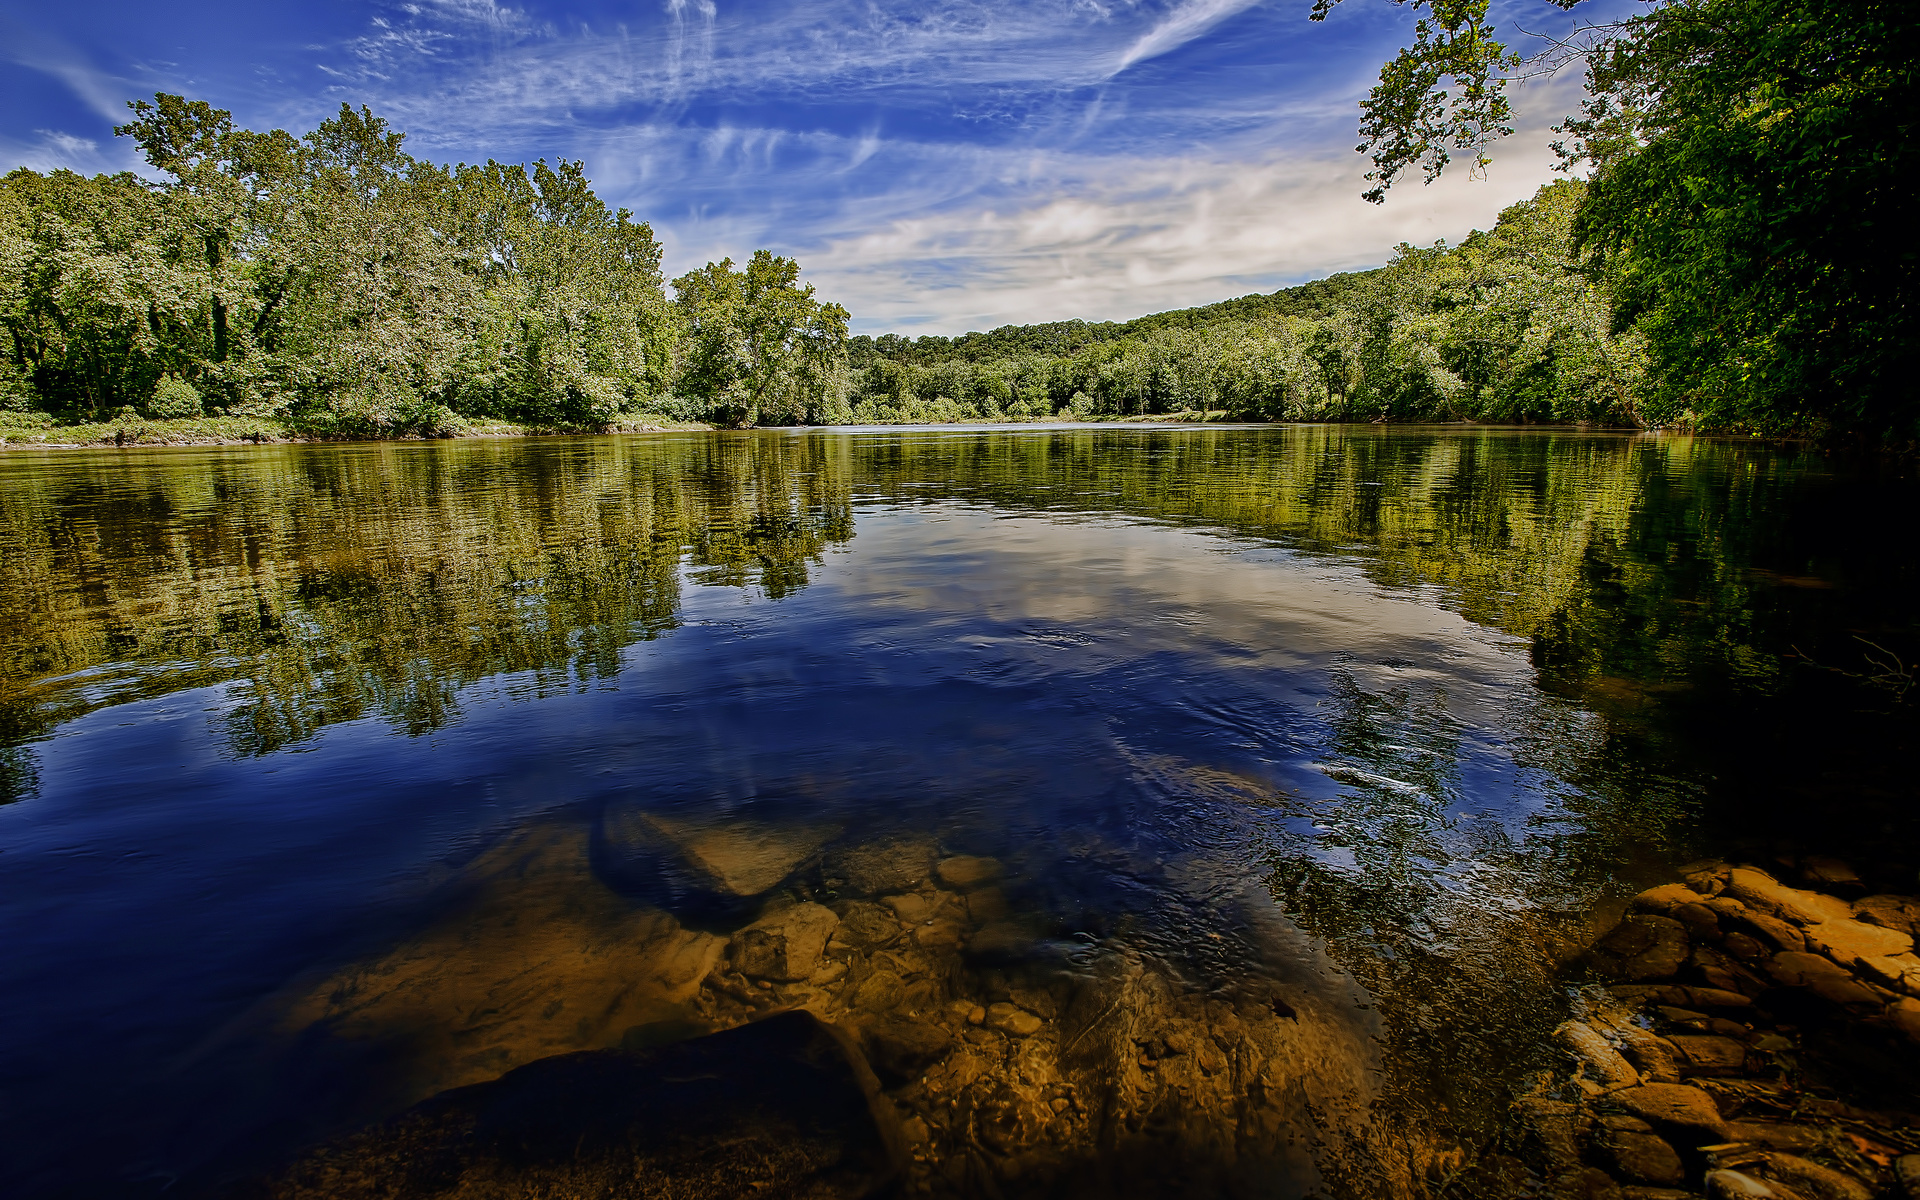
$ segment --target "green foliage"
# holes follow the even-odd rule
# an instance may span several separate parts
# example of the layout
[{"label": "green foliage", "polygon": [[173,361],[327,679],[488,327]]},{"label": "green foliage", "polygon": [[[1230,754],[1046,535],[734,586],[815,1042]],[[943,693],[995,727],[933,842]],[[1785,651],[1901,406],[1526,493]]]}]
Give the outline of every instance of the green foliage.
[{"label": "green foliage", "polygon": [[820,421],[844,415],[846,312],[797,286],[798,265],[762,252],[743,273],[739,305],[722,315],[732,333],[679,353],[680,315],[664,293],[660,246],[649,226],[599,200],[578,161],[443,167],[409,156],[403,135],[367,109],[346,107],[303,138],[235,129],[228,112],[165,93],[131,105],[132,119],[116,131],[134,140],[164,181],[17,170],[0,182],[0,327],[7,336],[0,371],[0,409],[33,409],[82,423],[135,407],[153,417],[187,417],[212,409],[291,425],[311,435],[365,437],[456,433],[470,421],[510,421],[519,427],[600,430],[663,417],[683,419],[742,396],[731,420]]},{"label": "green foliage", "polygon": [[1650,412],[1658,420],[1770,431],[1823,431],[1911,441],[1920,438],[1920,404],[1914,388],[1920,256],[1913,233],[1917,209],[1911,181],[1920,170],[1914,123],[1920,18],[1912,6],[1877,0],[1847,0],[1815,6],[1792,0],[1676,0],[1623,23],[1594,54],[1587,110],[1567,126],[1575,141],[1566,153],[1593,163],[1593,188],[1578,227],[1583,244],[1624,280],[1620,316],[1645,332],[1656,369]]},{"label": "green foliage", "polygon": [[[1632,423],[1646,358],[1641,337],[1609,331],[1610,290],[1572,255],[1572,226],[1584,188],[1576,182],[1560,182],[1504,212],[1492,232],[1474,234],[1457,248],[1401,246],[1389,267],[1262,296],[1100,327],[1068,323],[1003,329],[951,339],[856,338],[854,417],[867,422],[1021,419],[1052,414],[1074,419],[1222,411],[1242,419],[1560,421]],[[1063,353],[1021,352],[1021,347],[1070,345]]]},{"label": "green foliage", "polygon": [[199,392],[189,384],[175,376],[169,375],[161,379],[152,398],[145,407],[147,416],[159,419],[175,419],[202,416],[202,398]]},{"label": "green foliage", "polygon": [[[1920,74],[1920,13],[1894,0],[1654,0],[1644,11],[1553,44],[1529,69],[1544,73],[1572,63],[1585,68],[1590,98],[1563,126],[1565,167],[1589,166],[1593,183],[1574,226],[1591,268],[1612,285],[1615,330],[1635,329],[1646,354],[1645,417],[1704,428],[1838,435],[1910,445],[1920,441],[1920,403],[1914,386],[1920,252],[1913,237],[1916,79]],[[1421,163],[1429,181],[1448,164],[1447,148],[1476,148],[1476,166],[1485,164],[1484,145],[1509,131],[1500,87],[1521,62],[1488,33],[1485,0],[1431,0],[1410,44],[1388,63],[1364,108],[1361,149],[1375,155],[1373,201],[1410,165]],[[1324,17],[1337,0],[1315,0],[1314,18]],[[1594,358],[1588,372],[1606,375],[1612,362]]]},{"label": "green foliage", "polygon": [[799,264],[760,249],[741,272],[734,269],[731,259],[709,264],[674,281],[676,302],[685,330],[680,390],[705,407],[711,419],[724,425],[784,425],[833,423],[848,419],[845,345],[849,314],[838,305],[816,300],[812,285],[798,286]]}]

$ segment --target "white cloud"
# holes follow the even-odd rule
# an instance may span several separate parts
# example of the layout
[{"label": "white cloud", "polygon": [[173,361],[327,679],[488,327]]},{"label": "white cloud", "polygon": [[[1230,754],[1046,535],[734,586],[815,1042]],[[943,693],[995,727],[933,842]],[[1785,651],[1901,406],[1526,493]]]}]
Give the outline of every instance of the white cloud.
[{"label": "white cloud", "polygon": [[1116,74],[1134,64],[1164,54],[1185,44],[1206,31],[1221,20],[1252,6],[1260,0],[1188,0],[1176,8],[1167,18],[1135,40],[1116,60],[1112,73]]}]

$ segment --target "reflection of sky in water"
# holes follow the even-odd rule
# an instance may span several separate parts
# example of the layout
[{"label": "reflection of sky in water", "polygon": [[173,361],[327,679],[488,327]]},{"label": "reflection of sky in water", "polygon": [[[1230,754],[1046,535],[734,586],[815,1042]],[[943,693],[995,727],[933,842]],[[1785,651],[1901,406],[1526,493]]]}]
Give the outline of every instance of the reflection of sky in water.
[{"label": "reflection of sky in water", "polygon": [[[166,1072],[203,1016],[396,928],[393,905],[442,873],[433,864],[536,812],[560,805],[751,815],[756,820],[835,823],[853,838],[935,829],[951,847],[1004,857],[1020,872],[1014,898],[1042,915],[1060,937],[1126,938],[1205,978],[1278,968],[1236,929],[1216,940],[1199,936],[1269,870],[1275,854],[1312,873],[1394,897],[1366,915],[1437,949],[1446,942],[1446,895],[1516,906],[1539,880],[1515,877],[1530,840],[1555,833],[1552,778],[1511,753],[1557,706],[1531,691],[1529,666],[1512,641],[1426,603],[1382,591],[1339,560],[1314,560],[1157,525],[1005,516],[938,507],[862,510],[855,540],[828,554],[809,587],[776,602],[751,589],[689,588],[673,635],[627,648],[616,676],[520,672],[461,689],[453,723],[411,741],[372,718],[331,726],[290,752],[235,759],[220,739],[222,710],[245,701],[237,684],[99,710],[40,743],[42,796],[7,813],[14,899],[6,907],[17,1028],[36,1029],[35,1045],[12,1044],[13,1067],[44,1088],[96,1046]],[[120,1069],[105,1090],[139,1093],[156,1081]],[[602,874],[625,886],[617,860]]]},{"label": "reflection of sky in water", "polygon": [[[564,442],[179,458],[183,474],[225,461],[277,465],[246,513],[299,514],[243,543],[257,570],[202,568],[158,534],[114,560],[73,565],[56,537],[47,594],[115,586],[114,604],[1,615],[68,655],[56,681],[15,670],[16,695],[45,698],[28,799],[0,807],[0,933],[9,949],[0,1055],[18,1147],[159,1171],[179,1146],[216,1146],[247,1131],[293,1143],[358,1103],[324,1061],[293,1075],[248,1057],[246,1024],[220,1032],[264,996],[405,943],[448,902],[437,889],[543,813],[574,823],[597,881],[636,901],[669,901],[619,837],[639,813],[831,828],[850,841],[920,834],[1008,862],[1007,894],[1071,969],[1095,946],[1129,945],[1204,987],[1260,976],[1347,997],[1346,974],[1366,986],[1402,1099],[1478,1093],[1552,1017],[1551,970],[1601,891],[1669,853],[1667,830],[1691,816],[1697,770],[1621,751],[1621,723],[1550,692],[1542,652],[1707,659],[1729,639],[1693,636],[1651,600],[1715,595],[1679,570],[1663,577],[1623,550],[1631,524],[1590,531],[1659,498],[1624,440],[1577,441],[1540,459],[1545,440],[1489,440],[1485,471],[1454,440],[1412,438],[1323,455],[1317,430],[1165,444],[1217,449],[1183,474],[1118,442],[1063,469],[992,458],[1007,447],[1086,451],[1093,435]],[[233,506],[145,503],[113,475],[95,519],[189,521]],[[137,617],[191,593],[176,624],[218,624],[222,645],[142,632]],[[470,473],[437,492],[405,474],[438,462]],[[986,457],[885,460],[913,442]],[[1375,509],[1373,481],[1322,474],[1376,471],[1402,493]],[[1760,606],[1723,589],[1731,629]],[[1654,693],[1617,678],[1607,685],[1640,706]],[[1113,504],[1153,519],[1055,507]],[[1397,445],[1406,460],[1359,461]]]}]

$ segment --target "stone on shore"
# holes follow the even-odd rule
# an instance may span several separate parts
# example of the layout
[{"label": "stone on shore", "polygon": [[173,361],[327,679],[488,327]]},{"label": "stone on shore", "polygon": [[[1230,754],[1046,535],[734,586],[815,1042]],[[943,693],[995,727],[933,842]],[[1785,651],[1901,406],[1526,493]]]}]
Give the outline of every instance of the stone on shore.
[{"label": "stone on shore", "polygon": [[1578,1021],[1566,1021],[1557,1028],[1553,1035],[1590,1069],[1595,1081],[1608,1088],[1634,1085],[1641,1081],[1638,1072],[1604,1037],[1587,1025]]},{"label": "stone on shore", "polygon": [[1710,1095],[1698,1088],[1684,1085],[1654,1083],[1626,1089],[1610,1094],[1610,1099],[1657,1128],[1669,1128],[1685,1134],[1723,1140],[1729,1128]]},{"label": "stone on shore", "polygon": [[1858,919],[1905,933],[1920,940],[1920,897],[1897,895],[1875,895],[1863,898],[1852,906]]},{"label": "stone on shore", "polygon": [[1658,1186],[1678,1186],[1686,1180],[1684,1164],[1675,1149],[1654,1133],[1619,1130],[1605,1130],[1598,1140],[1616,1175],[1634,1182]]}]

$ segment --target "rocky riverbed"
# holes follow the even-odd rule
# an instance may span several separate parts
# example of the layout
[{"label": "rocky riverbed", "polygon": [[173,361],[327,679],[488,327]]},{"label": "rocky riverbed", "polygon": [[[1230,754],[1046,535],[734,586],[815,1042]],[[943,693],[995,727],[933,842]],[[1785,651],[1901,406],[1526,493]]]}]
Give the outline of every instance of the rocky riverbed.
[{"label": "rocky riverbed", "polygon": [[[1227,987],[1120,939],[1064,938],[1032,913],[1011,865],[911,836],[850,844],[835,829],[732,823],[702,827],[640,817],[606,825],[593,848],[565,829],[534,830],[495,849],[466,872],[472,901],[409,944],[302,991],[284,1010],[289,1028],[377,1047],[402,1115],[329,1144],[247,1191],[268,1196],[752,1195],[1581,1197],[1653,1200],[1706,1196],[1825,1200],[1920,1196],[1920,1128],[1903,1107],[1911,1066],[1920,1060],[1920,961],[1912,954],[1920,899],[1872,894],[1840,864],[1815,864],[1809,889],[1752,867],[1706,862],[1637,897],[1565,982],[1573,1016],[1555,1032],[1560,1067],[1527,1080],[1504,1134],[1479,1147],[1390,1120],[1380,1102],[1377,1032],[1332,984],[1281,983],[1255,972]],[[640,879],[642,897],[606,884]]]}]

